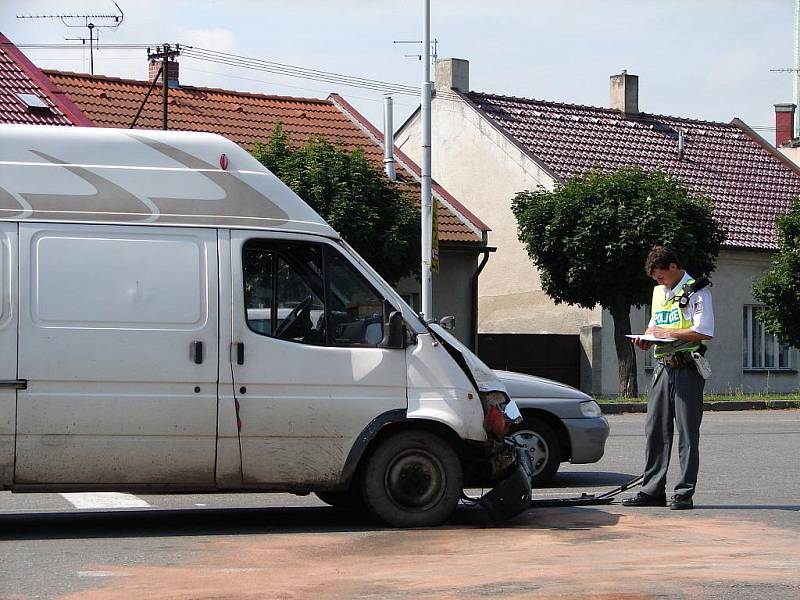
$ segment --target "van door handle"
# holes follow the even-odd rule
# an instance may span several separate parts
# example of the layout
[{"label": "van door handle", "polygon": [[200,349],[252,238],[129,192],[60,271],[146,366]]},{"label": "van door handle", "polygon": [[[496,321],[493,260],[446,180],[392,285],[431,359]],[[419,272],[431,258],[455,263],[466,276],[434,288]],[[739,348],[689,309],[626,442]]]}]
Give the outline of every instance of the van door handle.
[{"label": "van door handle", "polygon": [[190,357],[192,361],[196,364],[203,364],[203,341],[192,341],[190,345]]},{"label": "van door handle", "polygon": [[240,342],[236,344],[236,361],[238,365],[244,365],[244,343]]},{"label": "van door handle", "polygon": [[0,380],[0,389],[8,389],[23,390],[27,389],[28,380],[24,379],[19,379],[15,380]]}]

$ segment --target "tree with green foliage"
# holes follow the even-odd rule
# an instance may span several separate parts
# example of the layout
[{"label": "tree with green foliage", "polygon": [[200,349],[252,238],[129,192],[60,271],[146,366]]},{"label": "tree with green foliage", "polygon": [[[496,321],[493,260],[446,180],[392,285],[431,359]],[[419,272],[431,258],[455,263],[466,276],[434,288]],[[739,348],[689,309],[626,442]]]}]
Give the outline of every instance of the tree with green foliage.
[{"label": "tree with green foliage", "polygon": [[800,199],[793,199],[788,214],[777,218],[776,222],[779,235],[779,250],[773,259],[769,270],[765,276],[754,285],[754,296],[756,300],[765,304],[765,308],[757,316],[764,322],[766,330],[776,336],[780,342],[791,344],[796,347],[800,347]]},{"label": "tree with green foliage", "polygon": [[419,266],[420,229],[420,210],[413,201],[403,196],[398,186],[386,178],[382,171],[372,166],[361,150],[347,151],[320,137],[310,139],[304,146],[293,147],[280,122],[273,130],[267,142],[256,144],[252,154],[314,209],[388,281],[393,284],[403,277],[417,273]]},{"label": "tree with green foliage", "polygon": [[542,189],[517,193],[511,206],[518,222],[518,236],[539,271],[542,289],[557,304],[564,303],[590,309],[600,305],[611,313],[614,325],[614,336],[619,372],[621,396],[637,396],[636,361],[633,345],[624,336],[631,333],[630,310],[650,303],[654,283],[643,270],[645,258],[654,245],[663,244],[675,250],[683,262],[683,267],[695,277],[706,276],[712,271],[725,233],[712,217],[710,200],[691,196],[688,189],[663,172],[649,172],[637,167],[626,167],[610,173],[591,172],[568,180],[551,191]]}]

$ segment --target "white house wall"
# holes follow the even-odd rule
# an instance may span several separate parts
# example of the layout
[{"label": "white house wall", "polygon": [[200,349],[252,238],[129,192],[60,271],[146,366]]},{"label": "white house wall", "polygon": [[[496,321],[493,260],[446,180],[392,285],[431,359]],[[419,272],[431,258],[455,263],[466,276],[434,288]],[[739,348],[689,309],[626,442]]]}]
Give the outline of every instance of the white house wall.
[{"label": "white house wall", "polygon": [[[578,334],[580,326],[599,322],[599,312],[554,304],[542,291],[538,275],[517,235],[517,222],[511,210],[511,201],[517,192],[542,186],[551,190],[555,182],[552,177],[464,102],[444,99],[434,99],[432,113],[432,172],[434,179],[445,187],[471,211],[491,227],[490,244],[498,249],[491,257],[480,277],[479,296],[479,331],[490,333],[549,333]],[[396,145],[417,162],[421,162],[420,141],[420,123],[418,115],[400,129],[396,137]]]},{"label": "white house wall", "polygon": [[[451,315],[456,317],[456,329],[452,332],[465,345],[469,346],[474,342],[471,338],[471,314],[472,298],[471,281],[478,264],[476,251],[466,251],[444,245],[440,246],[440,270],[433,274],[433,312],[436,319]],[[395,288],[401,295],[415,294],[418,298],[422,287],[416,277],[407,277],[399,281]],[[419,305],[415,307],[416,311],[420,309]]]}]

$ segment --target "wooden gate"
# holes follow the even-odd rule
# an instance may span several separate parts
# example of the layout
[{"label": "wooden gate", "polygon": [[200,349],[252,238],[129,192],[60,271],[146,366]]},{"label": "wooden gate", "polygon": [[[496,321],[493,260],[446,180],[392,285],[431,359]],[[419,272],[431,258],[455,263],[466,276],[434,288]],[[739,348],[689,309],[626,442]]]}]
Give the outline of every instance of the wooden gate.
[{"label": "wooden gate", "polygon": [[505,334],[486,333],[478,335],[478,356],[491,368],[504,370],[539,376],[568,384],[576,388],[580,388],[580,340],[578,335],[539,334]]}]

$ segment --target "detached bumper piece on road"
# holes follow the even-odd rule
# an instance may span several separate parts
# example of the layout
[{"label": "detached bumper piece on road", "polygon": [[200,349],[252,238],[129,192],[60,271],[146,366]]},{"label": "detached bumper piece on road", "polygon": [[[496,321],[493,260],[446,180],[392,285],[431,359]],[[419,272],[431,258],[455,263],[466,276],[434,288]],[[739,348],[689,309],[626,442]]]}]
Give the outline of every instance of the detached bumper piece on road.
[{"label": "detached bumper piece on road", "polygon": [[529,508],[532,496],[530,464],[527,447],[515,446],[516,462],[510,475],[479,499],[478,503],[486,509],[495,524],[500,524],[518,515]]}]

